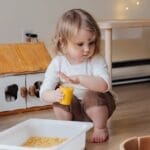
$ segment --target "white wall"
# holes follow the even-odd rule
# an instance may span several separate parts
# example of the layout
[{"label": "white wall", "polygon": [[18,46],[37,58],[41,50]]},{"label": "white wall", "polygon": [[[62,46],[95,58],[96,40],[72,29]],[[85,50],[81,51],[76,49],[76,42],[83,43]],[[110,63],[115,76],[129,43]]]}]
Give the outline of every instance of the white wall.
[{"label": "white wall", "polygon": [[[142,4],[138,6],[135,4],[136,0],[0,0],[0,43],[4,43],[23,42],[23,35],[22,37],[24,31],[32,31],[38,34],[40,40],[45,42],[48,48],[50,42],[49,42],[54,30],[56,22],[63,12],[69,9],[74,8],[83,8],[90,12],[94,16],[97,21],[104,19],[150,19],[150,14],[149,10],[150,4],[150,0],[140,0]],[[119,50],[114,57],[116,59],[120,57]],[[125,5],[129,5],[129,11],[125,10]],[[145,48],[150,50],[150,46],[148,43]],[[119,49],[116,46],[115,49]],[[144,45],[142,49],[146,46]],[[147,56],[147,49],[146,54]],[[150,32],[150,30],[147,31]]]}]

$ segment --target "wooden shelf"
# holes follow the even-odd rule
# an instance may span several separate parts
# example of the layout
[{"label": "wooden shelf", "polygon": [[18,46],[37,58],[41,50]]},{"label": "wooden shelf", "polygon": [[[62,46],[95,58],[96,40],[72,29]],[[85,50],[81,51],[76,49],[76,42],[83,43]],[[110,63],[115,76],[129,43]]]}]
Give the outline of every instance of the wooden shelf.
[{"label": "wooden shelf", "polygon": [[[112,31],[113,29],[122,28],[137,28],[150,27],[150,19],[141,19],[135,20],[137,19],[134,19],[130,20],[105,20],[98,22],[98,24],[101,30],[104,30],[105,36],[105,59],[108,66],[108,70],[110,74],[110,81],[112,81]],[[110,85],[112,84],[111,82]]]}]

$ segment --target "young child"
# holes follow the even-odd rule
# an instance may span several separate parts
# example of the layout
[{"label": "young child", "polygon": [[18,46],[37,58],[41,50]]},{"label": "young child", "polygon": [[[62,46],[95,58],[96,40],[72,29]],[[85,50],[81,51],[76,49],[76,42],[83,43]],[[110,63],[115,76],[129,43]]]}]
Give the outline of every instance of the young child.
[{"label": "young child", "polygon": [[[54,49],[58,55],[54,57],[47,69],[43,83],[40,90],[40,96],[43,101],[53,104],[53,108],[57,119],[64,120],[91,121],[93,122],[94,128],[93,133],[90,139],[91,142],[100,143],[106,141],[108,137],[107,122],[108,119],[112,114],[115,109],[115,102],[113,97],[109,91],[110,85],[109,76],[106,63],[101,55],[100,57],[100,31],[98,26],[95,20],[89,13],[84,10],[80,9],[73,9],[64,13],[58,22],[55,35],[54,41]],[[60,90],[59,85],[65,85],[70,86],[74,88],[74,94],[72,103],[70,106],[62,105],[58,102],[63,98],[63,94]]]}]

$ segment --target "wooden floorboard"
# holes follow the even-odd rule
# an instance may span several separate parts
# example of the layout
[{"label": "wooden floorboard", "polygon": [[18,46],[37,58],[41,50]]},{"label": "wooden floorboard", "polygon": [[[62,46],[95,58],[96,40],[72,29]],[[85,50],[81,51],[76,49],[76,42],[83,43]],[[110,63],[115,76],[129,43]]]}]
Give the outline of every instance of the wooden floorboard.
[{"label": "wooden floorboard", "polygon": [[[121,142],[127,138],[131,137],[136,136],[150,135],[150,83],[142,83],[140,84],[136,84],[119,86],[113,87],[113,89],[117,94],[118,95],[117,106],[116,110],[113,115],[110,119],[108,123],[108,127],[110,134],[109,140],[106,142],[102,144],[95,144],[87,143],[86,146],[86,150],[119,150],[119,146]],[[49,110],[45,110],[30,112],[22,113],[14,115],[5,116],[1,116],[0,119],[0,131],[1,131],[10,127],[20,122],[30,118],[46,118],[55,119],[52,109],[47,109]]]}]

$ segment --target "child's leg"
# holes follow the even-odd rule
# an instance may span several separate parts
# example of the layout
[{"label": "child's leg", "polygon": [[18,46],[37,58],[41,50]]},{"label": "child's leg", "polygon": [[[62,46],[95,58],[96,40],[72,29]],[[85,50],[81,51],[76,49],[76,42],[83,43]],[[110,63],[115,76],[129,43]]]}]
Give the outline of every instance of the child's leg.
[{"label": "child's leg", "polygon": [[107,122],[108,119],[111,115],[115,109],[115,102],[112,95],[109,93],[105,93],[105,94],[97,92],[92,91],[88,91],[84,99],[86,113],[88,116],[93,122],[94,126],[94,130],[93,134],[91,138],[91,142],[101,143],[102,142],[106,141],[108,137]]},{"label": "child's leg", "polygon": [[83,119],[87,117],[87,116],[84,111],[83,108],[80,103],[80,101],[81,100],[77,99],[74,95],[73,98],[72,102],[70,106],[66,106],[58,103],[59,102],[53,103],[53,107],[56,118],[60,120],[71,120],[82,121],[86,121]]},{"label": "child's leg", "polygon": [[91,107],[86,110],[87,115],[90,117],[93,122],[94,126],[94,130],[92,136],[90,140],[90,142],[94,142],[99,143],[106,141],[108,137],[107,125],[108,115],[108,110],[106,106],[105,105],[103,106],[95,106]]},{"label": "child's leg", "polygon": [[72,120],[72,115],[70,111],[69,110],[69,106],[64,106],[60,104],[56,103],[53,105],[53,107],[54,113],[56,117],[56,119],[61,120]]}]

